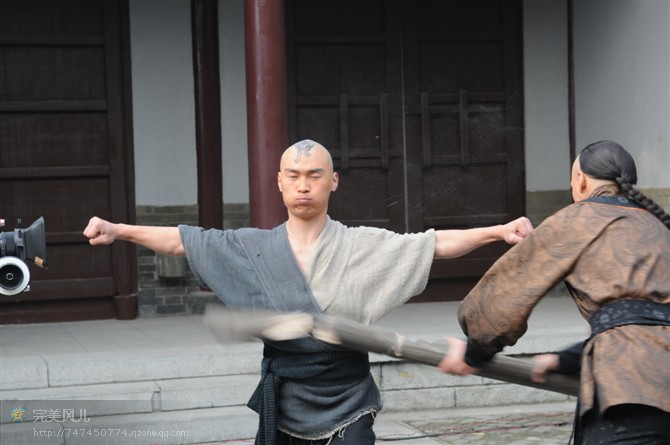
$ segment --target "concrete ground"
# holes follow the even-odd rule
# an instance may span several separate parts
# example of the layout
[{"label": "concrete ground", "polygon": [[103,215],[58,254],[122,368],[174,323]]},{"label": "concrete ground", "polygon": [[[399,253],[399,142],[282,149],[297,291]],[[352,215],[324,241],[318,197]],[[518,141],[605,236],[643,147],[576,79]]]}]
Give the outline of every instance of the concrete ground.
[{"label": "concrete ground", "polygon": [[[221,346],[211,336],[203,325],[201,316],[190,316],[23,325],[0,325],[0,395],[12,393],[19,400],[22,391],[61,391],[88,385],[112,386],[109,382],[129,382],[116,385],[143,385],[158,381],[162,384],[161,394],[169,388],[168,383],[191,381],[193,376],[216,376],[223,368],[232,367],[239,373],[256,373],[258,364],[254,354],[242,354],[240,350],[261,345],[232,345],[225,349],[241,356],[234,360],[221,360]],[[449,444],[544,445],[567,444],[571,433],[574,401],[471,408],[445,408],[429,410],[384,411],[378,416],[375,426],[378,444],[409,445],[430,445]],[[556,350],[588,336],[588,325],[579,315],[572,299],[558,296],[543,299],[531,315],[527,334],[513,347],[505,351],[514,354],[532,354]],[[255,423],[247,408],[192,409],[188,411],[148,413],[147,417],[162,415],[161,422],[150,425],[155,429],[181,422],[202,431],[190,440],[173,440],[171,444],[207,443],[223,428],[241,427],[245,432],[239,439],[209,443],[240,445],[254,443],[249,437],[255,430]],[[457,302],[410,304],[397,308],[378,323],[380,327],[429,340],[449,336],[463,336],[456,321]],[[9,435],[7,421],[2,421],[0,436],[26,439],[19,443],[59,444],[90,443],[69,439],[32,441],[28,435]],[[169,442],[146,441],[133,443],[164,445]],[[224,418],[215,417],[225,410]],[[223,427],[221,422],[234,423]],[[134,375],[127,376],[134,369]]]},{"label": "concrete ground", "polygon": [[[572,422],[575,405],[573,401],[548,404],[518,405],[499,407],[439,410],[433,411],[397,412],[381,413],[377,428],[378,444],[414,445],[436,445],[440,444],[459,445],[479,444],[484,445],[567,445],[572,429]],[[406,427],[415,433],[410,436],[404,431],[393,431],[399,426]]]},{"label": "concrete ground", "polygon": [[[379,414],[375,422],[376,444],[401,445],[471,445],[567,445],[571,434],[575,404],[571,402],[508,406],[500,407],[383,412]],[[212,442],[196,445],[248,445],[254,443],[253,439]]]}]

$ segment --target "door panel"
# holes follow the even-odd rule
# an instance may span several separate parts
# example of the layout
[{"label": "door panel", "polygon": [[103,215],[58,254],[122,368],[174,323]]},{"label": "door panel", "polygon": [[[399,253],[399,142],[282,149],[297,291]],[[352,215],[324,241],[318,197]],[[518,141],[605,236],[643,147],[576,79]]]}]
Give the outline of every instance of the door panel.
[{"label": "door panel", "polygon": [[[423,1],[404,3],[405,30],[404,53],[407,140],[415,143],[420,149],[408,150],[408,163],[417,167],[408,170],[408,191],[414,210],[409,216],[411,230],[466,228],[504,223],[523,214],[525,206],[524,193],[522,130],[522,73],[520,63],[520,6],[518,2],[489,1],[477,2],[453,2]],[[419,300],[460,299],[471,288],[488,268],[509,247],[501,242],[473,252],[461,259],[435,261],[431,274],[431,283]]]},{"label": "door panel", "polygon": [[404,231],[405,226],[403,190],[403,162],[402,127],[397,125],[401,120],[401,58],[398,50],[399,8],[397,2],[377,1],[334,1],[322,0],[306,2],[288,0],[286,13],[288,43],[289,105],[293,112],[289,113],[290,136],[294,140],[309,138],[317,140],[331,151],[336,169],[342,177],[339,189],[331,198],[330,213],[345,224],[384,227]]},{"label": "door panel", "polygon": [[[330,215],[349,225],[372,225],[399,231],[417,232],[429,229],[467,228],[503,223],[523,214],[524,202],[521,42],[521,3],[517,1],[390,1],[365,2],[325,1],[288,1],[286,13],[289,80],[290,134],[293,141],[311,137],[330,149],[341,178],[339,190],[331,197]],[[495,243],[456,260],[434,262],[429,287],[414,301],[460,299],[507,248],[503,243]]]},{"label": "door panel", "polygon": [[92,215],[123,221],[132,221],[133,197],[129,196],[127,184],[132,184],[132,166],[126,128],[130,116],[123,102],[125,84],[122,45],[123,16],[127,17],[127,3],[108,0],[55,1],[22,0],[0,2],[0,202],[0,216],[6,218],[8,226],[1,230],[13,230],[16,219],[21,218],[25,227],[39,216],[45,216],[48,271],[31,266],[31,291],[0,299],[0,323],[6,323],[110,318],[133,313],[133,279],[136,260],[132,250],[122,247],[91,248],[81,233]]}]

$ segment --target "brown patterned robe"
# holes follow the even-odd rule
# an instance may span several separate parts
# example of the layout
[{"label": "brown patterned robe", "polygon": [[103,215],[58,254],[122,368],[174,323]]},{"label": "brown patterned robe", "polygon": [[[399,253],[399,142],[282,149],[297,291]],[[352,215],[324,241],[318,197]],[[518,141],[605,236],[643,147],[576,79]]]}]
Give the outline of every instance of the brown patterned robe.
[{"label": "brown patterned robe", "polygon": [[[546,220],[529,236],[497,261],[463,301],[458,312],[459,321],[469,340],[468,353],[489,355],[497,352],[507,345],[513,345],[526,331],[528,318],[533,308],[544,295],[561,281],[565,281],[580,312],[587,319],[603,305],[621,299],[638,299],[670,304],[670,230],[645,209],[582,201],[565,208]],[[581,372],[580,415],[590,410],[597,395],[601,412],[614,405],[629,403],[649,405],[670,412],[670,326],[627,325],[610,329],[594,337],[584,348]]]}]

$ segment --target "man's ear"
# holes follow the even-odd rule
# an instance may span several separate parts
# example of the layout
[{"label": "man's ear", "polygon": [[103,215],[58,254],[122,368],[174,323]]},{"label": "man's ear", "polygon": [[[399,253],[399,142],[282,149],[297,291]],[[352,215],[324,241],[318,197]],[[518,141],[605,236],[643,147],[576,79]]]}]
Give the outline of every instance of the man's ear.
[{"label": "man's ear", "polygon": [[279,191],[280,192],[282,192],[281,179],[281,172],[278,172],[277,177],[277,183]]},{"label": "man's ear", "polygon": [[578,183],[579,191],[583,193],[587,188],[589,179],[589,177],[581,171],[579,171],[578,174]]},{"label": "man's ear", "polygon": [[333,192],[337,190],[339,182],[339,175],[336,171],[335,173],[334,171],[332,179],[333,180],[333,184],[331,188],[332,193]]}]

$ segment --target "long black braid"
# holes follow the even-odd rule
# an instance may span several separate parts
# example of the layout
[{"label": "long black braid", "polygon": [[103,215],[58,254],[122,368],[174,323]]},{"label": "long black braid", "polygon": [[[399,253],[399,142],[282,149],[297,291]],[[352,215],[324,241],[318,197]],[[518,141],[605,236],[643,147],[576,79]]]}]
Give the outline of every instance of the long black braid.
[{"label": "long black braid", "polygon": [[580,152],[579,161],[581,170],[592,178],[615,181],[619,186],[621,193],[643,206],[659,219],[670,229],[670,216],[664,209],[633,186],[637,181],[637,175],[635,163],[631,155],[622,146],[615,142],[607,140],[603,140],[588,145]]},{"label": "long black braid", "polygon": [[660,206],[654,201],[635,188],[629,183],[620,178],[616,178],[617,182],[620,184],[622,191],[626,193],[628,197],[637,202],[643,206],[658,218],[670,229],[670,215]]}]

